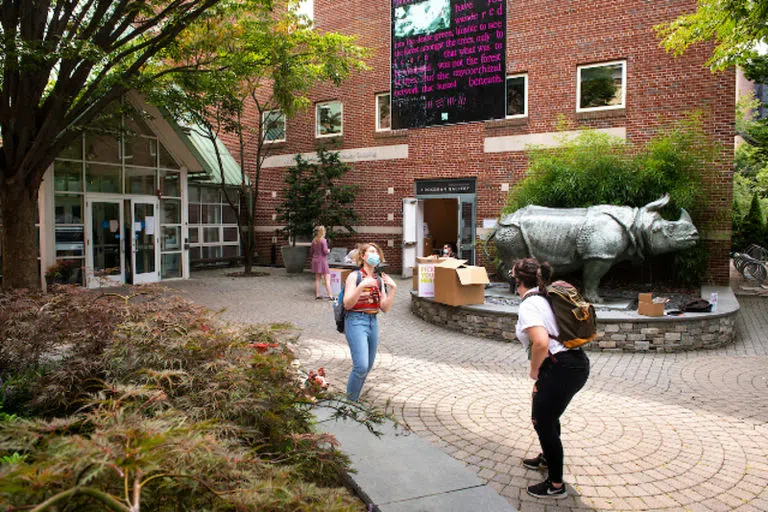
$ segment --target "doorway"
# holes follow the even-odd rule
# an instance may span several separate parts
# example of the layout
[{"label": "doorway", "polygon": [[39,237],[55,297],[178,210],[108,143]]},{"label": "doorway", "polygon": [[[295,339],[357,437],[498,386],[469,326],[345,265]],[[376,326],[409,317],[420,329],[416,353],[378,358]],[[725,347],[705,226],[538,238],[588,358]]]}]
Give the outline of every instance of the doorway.
[{"label": "doorway", "polygon": [[87,286],[91,288],[106,286],[116,286],[124,283],[137,284],[157,282],[160,276],[159,269],[160,265],[157,234],[159,223],[158,215],[159,201],[155,198],[130,198],[105,196],[87,200],[86,220],[87,230],[86,236],[87,256]]},{"label": "doorway", "polygon": [[403,220],[402,271],[403,277],[410,277],[418,257],[441,253],[444,244],[448,243],[454,246],[458,258],[466,260],[472,266],[476,261],[475,247],[476,233],[476,180],[472,178],[449,180],[416,180],[416,198],[403,198]]},{"label": "doorway", "polygon": [[160,265],[157,234],[159,222],[158,214],[159,206],[159,200],[153,199],[125,199],[125,223],[128,228],[127,232],[131,234],[129,243],[126,243],[126,251],[128,255],[128,273],[126,282],[133,284],[139,284],[157,282],[160,276],[159,269]]},{"label": "doorway", "polygon": [[122,232],[120,220],[122,216],[122,202],[118,199],[101,199],[89,201],[86,220],[87,228],[87,285],[91,288],[103,286],[114,286],[124,283],[124,256],[121,247]]}]

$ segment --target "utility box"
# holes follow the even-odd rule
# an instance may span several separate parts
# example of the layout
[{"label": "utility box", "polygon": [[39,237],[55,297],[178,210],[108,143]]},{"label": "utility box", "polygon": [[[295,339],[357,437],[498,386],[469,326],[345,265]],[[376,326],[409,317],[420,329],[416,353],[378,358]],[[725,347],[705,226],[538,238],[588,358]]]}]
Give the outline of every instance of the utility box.
[{"label": "utility box", "polygon": [[467,260],[448,258],[435,266],[434,301],[453,306],[477,304],[483,304],[485,284],[490,282],[485,267],[466,265]]}]

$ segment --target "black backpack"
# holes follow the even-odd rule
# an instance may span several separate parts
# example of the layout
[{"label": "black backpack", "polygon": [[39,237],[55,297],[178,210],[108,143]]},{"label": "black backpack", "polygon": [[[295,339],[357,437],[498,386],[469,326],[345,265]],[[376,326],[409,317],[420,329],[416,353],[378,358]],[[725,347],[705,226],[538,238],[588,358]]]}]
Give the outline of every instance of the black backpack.
[{"label": "black backpack", "polygon": [[597,335],[596,317],[594,306],[585,300],[572,285],[563,281],[558,281],[547,287],[546,293],[540,292],[532,295],[540,295],[546,297],[553,311],[560,334],[555,338],[568,349],[579,347],[595,339]]},{"label": "black backpack", "polygon": [[[346,308],[344,306],[343,301],[345,290],[345,283],[343,283],[340,292],[334,307],[334,317],[337,331],[340,333],[345,333],[345,320],[347,312]],[[358,270],[357,275],[356,285],[359,285],[362,280],[362,272]],[[380,276],[376,275],[379,284],[379,288],[383,290],[383,285]]]}]

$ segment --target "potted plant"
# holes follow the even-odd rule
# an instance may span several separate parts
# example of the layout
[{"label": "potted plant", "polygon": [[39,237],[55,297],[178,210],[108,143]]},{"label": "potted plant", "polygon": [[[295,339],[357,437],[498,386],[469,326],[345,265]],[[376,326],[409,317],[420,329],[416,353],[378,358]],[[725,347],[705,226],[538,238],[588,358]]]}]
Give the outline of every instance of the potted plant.
[{"label": "potted plant", "polygon": [[82,284],[81,273],[81,267],[79,261],[75,260],[57,260],[56,264],[53,265],[48,268],[45,274],[45,278],[47,286],[50,286],[54,284]]},{"label": "potted plant", "polygon": [[296,164],[287,170],[284,181],[285,185],[282,191],[283,200],[277,209],[277,220],[285,222],[285,226],[282,230],[290,245],[281,247],[284,263],[289,273],[302,272],[305,264],[309,248],[306,243],[296,243],[301,241],[310,242],[314,226],[320,224],[325,226],[329,237],[333,237],[338,226],[350,233],[355,233],[352,225],[358,218],[352,206],[358,187],[339,183],[350,167],[340,161],[339,153],[320,148],[317,153],[317,162],[311,162],[297,155]]}]

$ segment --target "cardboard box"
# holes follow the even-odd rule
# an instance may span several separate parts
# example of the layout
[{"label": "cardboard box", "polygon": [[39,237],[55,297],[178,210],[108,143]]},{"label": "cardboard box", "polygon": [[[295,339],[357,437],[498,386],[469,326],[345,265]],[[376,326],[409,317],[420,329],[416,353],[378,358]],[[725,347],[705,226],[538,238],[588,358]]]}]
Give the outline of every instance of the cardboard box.
[{"label": "cardboard box", "polygon": [[435,287],[434,283],[435,277],[435,271],[436,263],[419,263],[417,266],[417,276],[418,282],[417,289],[419,297],[427,297],[432,298],[435,294]]},{"label": "cardboard box", "polygon": [[477,304],[483,304],[485,284],[490,282],[485,267],[465,265],[467,260],[460,260],[452,258],[448,258],[435,266],[435,281],[434,286],[435,290],[434,301],[454,306]]},{"label": "cardboard box", "polygon": [[664,298],[659,298],[653,299],[652,293],[640,293],[638,299],[638,314],[646,316],[657,317],[664,316],[664,308],[668,299]]},{"label": "cardboard box", "polygon": [[[338,297],[341,292],[341,287],[352,270],[353,269],[330,268],[329,274],[330,276],[331,290],[334,297]],[[325,285],[325,277],[321,281],[321,287],[320,292],[322,297],[327,297]]]}]

